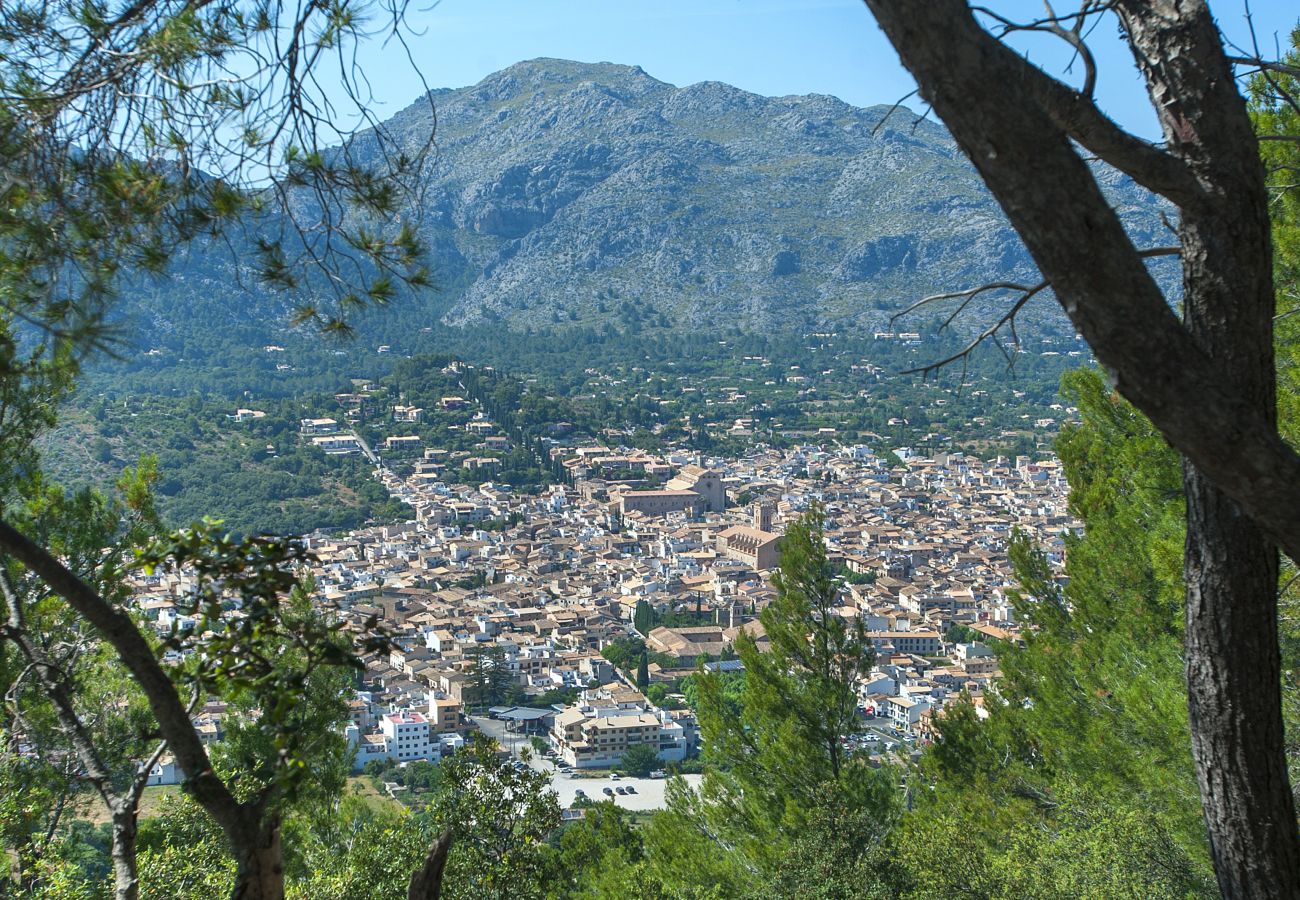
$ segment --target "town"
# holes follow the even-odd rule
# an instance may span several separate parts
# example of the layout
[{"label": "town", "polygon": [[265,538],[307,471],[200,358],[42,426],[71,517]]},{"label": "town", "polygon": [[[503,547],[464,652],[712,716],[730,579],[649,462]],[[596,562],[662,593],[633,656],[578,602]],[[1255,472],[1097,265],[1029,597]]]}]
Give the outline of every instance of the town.
[{"label": "town", "polygon": [[[470,732],[484,731],[524,758],[514,763],[548,770],[564,805],[586,796],[585,778],[623,769],[629,754],[648,761],[638,774],[691,771],[702,737],[682,686],[700,669],[735,671],[734,641],[743,630],[764,645],[759,613],[771,600],[783,529],[814,506],[822,514],[829,561],[840,575],[840,616],[862,618],[877,654],[870,675],[859,684],[861,730],[843,738],[846,746],[877,759],[918,755],[948,703],[965,696],[980,710],[984,693],[999,676],[995,647],[1018,638],[1008,543],[1016,530],[1042,549],[1051,566],[1063,567],[1066,533],[1082,527],[1066,510],[1067,484],[1055,459],[980,459],[952,452],[922,457],[909,449],[817,444],[778,450],[759,445],[738,458],[548,441],[548,454],[561,465],[566,479],[532,495],[492,481],[470,484],[441,481],[447,451],[431,447],[401,474],[331,418],[310,418],[301,421],[301,440],[324,453],[367,453],[384,488],[413,511],[409,522],[304,538],[315,560],[309,575],[317,604],[358,632],[377,621],[392,639],[390,652],[370,655],[351,705],[347,735],[358,772],[439,760],[463,747]],[[191,586],[184,572],[136,577],[134,603],[161,632],[194,627],[183,600]],[[603,789],[617,802],[645,810],[663,802],[662,780],[650,779]],[[481,411],[463,426],[494,449],[508,441]],[[221,739],[223,708],[212,702],[195,719],[208,739]],[[395,403],[390,416],[398,430],[424,415],[417,407]],[[165,758],[154,769],[155,784],[179,778]],[[440,401],[449,410],[471,405],[459,396]],[[401,449],[417,440],[385,442],[385,449]]]}]

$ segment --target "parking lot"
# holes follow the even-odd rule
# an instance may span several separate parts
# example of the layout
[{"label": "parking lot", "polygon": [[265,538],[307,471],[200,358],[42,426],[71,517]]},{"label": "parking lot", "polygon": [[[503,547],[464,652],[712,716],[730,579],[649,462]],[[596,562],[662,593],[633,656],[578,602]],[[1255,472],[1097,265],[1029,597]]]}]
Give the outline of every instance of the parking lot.
[{"label": "parking lot", "polygon": [[[508,733],[504,722],[484,717],[473,717],[473,722],[482,732],[491,736],[517,756],[520,749],[527,748],[531,757],[528,764],[533,768],[550,774],[552,789],[556,791],[561,806],[570,807],[581,789],[588,798],[596,801],[608,799],[627,810],[644,811],[664,808],[667,779],[635,778],[624,776],[619,779],[582,777],[559,772],[555,762],[535,755],[527,738]],[[614,791],[619,787],[632,787],[635,793],[606,795],[602,790],[607,787]],[[701,775],[688,775],[684,778],[692,788],[698,787]]]}]

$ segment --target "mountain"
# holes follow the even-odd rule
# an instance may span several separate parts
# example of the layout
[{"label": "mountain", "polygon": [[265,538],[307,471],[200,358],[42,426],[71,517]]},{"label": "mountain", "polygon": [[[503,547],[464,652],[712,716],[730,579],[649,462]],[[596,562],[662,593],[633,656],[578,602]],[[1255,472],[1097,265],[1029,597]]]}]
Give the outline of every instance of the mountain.
[{"label": "mountain", "polygon": [[[676,88],[633,66],[540,59],[516,64],[468,88],[435,90],[391,118],[385,127],[398,146],[421,147],[433,129],[436,140],[419,204],[400,210],[432,249],[432,269],[439,288],[357,320],[363,338],[412,350],[405,339],[431,328],[443,348],[468,326],[503,323],[512,329],[640,328],[796,333],[828,327],[879,328],[896,312],[923,295],[995,280],[1034,280],[1034,268],[1021,243],[969,164],[942,127],[900,107],[857,108],[830,96],[763,97],[714,81]],[[176,278],[159,288],[140,286],[130,316],[140,350],[161,346],[192,359],[195,328],[207,339],[219,322],[226,340],[259,345],[284,327],[291,302],[257,290],[231,291],[235,272],[228,253],[211,254],[200,248],[178,263]],[[1126,178],[1101,167],[1102,180],[1139,245],[1155,245],[1163,229],[1160,204]],[[1055,306],[1045,297],[1026,318],[1065,324]],[[378,150],[373,133],[360,134],[351,149],[362,162]],[[984,298],[970,325],[985,323],[998,298]]]},{"label": "mountain", "polygon": [[[419,218],[422,235],[435,250],[435,273],[444,286],[436,308],[445,324],[468,325],[499,317],[516,326],[607,319],[626,301],[646,306],[678,328],[739,323],[754,328],[876,322],[926,293],[1004,278],[1032,279],[1033,266],[1006,219],[943,128],[904,109],[854,107],[830,96],[764,97],[713,81],[679,88],[654,79],[638,67],[541,59],[516,64],[468,88],[434,91],[437,151]],[[1134,184],[1112,173],[1109,188],[1139,242],[1153,243],[1162,226],[1159,206]],[[398,113],[387,126],[413,144],[426,137],[434,122],[426,101]]]}]

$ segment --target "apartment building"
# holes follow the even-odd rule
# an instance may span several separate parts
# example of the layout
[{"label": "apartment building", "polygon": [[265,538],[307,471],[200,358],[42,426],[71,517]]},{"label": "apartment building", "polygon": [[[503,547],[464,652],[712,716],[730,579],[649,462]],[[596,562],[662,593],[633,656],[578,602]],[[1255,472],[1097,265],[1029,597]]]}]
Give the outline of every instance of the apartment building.
[{"label": "apartment building", "polygon": [[648,745],[662,761],[679,761],[686,756],[688,745],[686,729],[666,713],[646,711],[644,707],[600,706],[574,706],[557,715],[550,736],[561,756],[568,764],[577,768],[604,768],[618,765],[624,753],[633,746]]}]

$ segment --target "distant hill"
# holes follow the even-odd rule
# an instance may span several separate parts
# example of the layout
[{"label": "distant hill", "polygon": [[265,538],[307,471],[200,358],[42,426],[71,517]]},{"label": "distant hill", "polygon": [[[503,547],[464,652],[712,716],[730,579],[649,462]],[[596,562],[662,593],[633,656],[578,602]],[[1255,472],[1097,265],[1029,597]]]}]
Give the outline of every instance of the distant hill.
[{"label": "distant hill", "polygon": [[[676,88],[632,66],[539,59],[514,65],[471,87],[435,91],[437,148],[422,208],[405,210],[431,247],[439,290],[403,305],[401,325],[463,326],[501,321],[514,329],[626,324],[673,329],[737,327],[750,331],[881,325],[888,315],[924,294],[1000,278],[1032,278],[1032,263],[1004,217],[943,128],[904,109],[856,108],[830,96],[761,97],[715,81]],[[210,304],[229,320],[283,322],[283,303],[240,303],[239,295],[210,289],[229,277],[192,261],[174,284],[144,304],[148,332],[165,334],[178,314],[211,322]],[[1126,179],[1110,172],[1104,179],[1139,244],[1155,244],[1162,227],[1157,203]],[[414,146],[434,125],[427,102],[416,103],[394,116],[388,126]],[[389,329],[375,318],[376,335]],[[1039,319],[1053,315],[1045,302]]]}]

